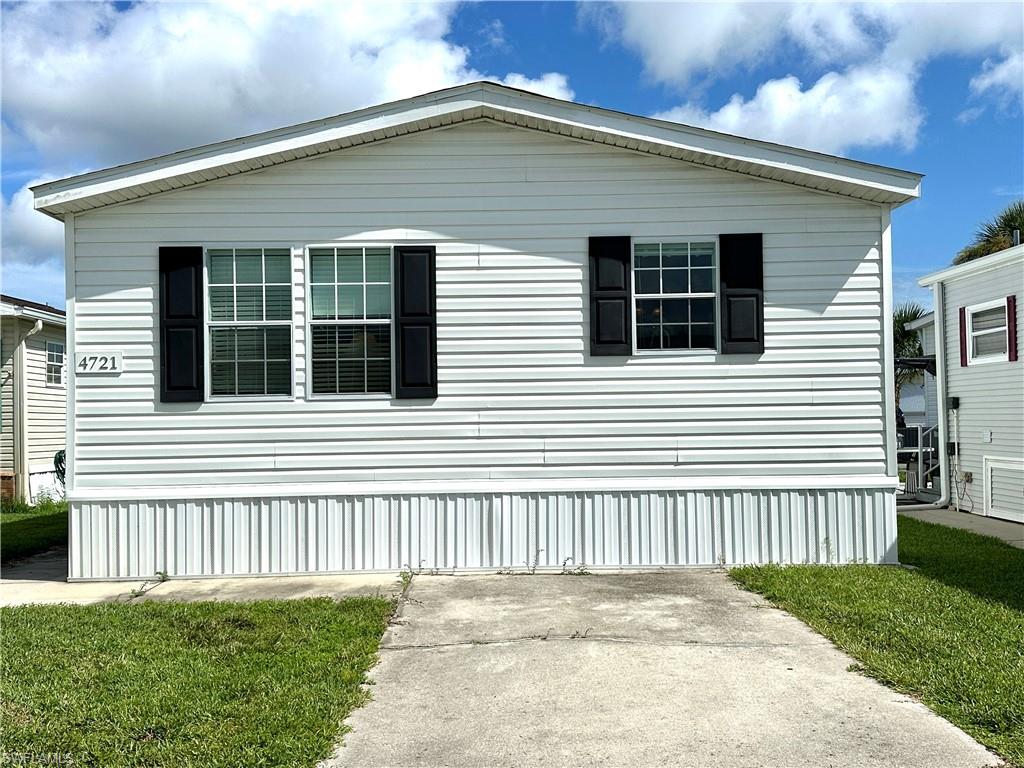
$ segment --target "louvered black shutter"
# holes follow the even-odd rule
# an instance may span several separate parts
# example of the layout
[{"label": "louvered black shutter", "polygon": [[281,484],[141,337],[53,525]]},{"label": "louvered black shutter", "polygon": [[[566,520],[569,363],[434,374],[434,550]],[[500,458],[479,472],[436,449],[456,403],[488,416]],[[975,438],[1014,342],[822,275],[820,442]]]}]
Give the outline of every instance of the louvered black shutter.
[{"label": "louvered black shutter", "polygon": [[160,401],[165,402],[201,402],[204,398],[203,319],[203,248],[198,246],[159,248],[160,356]]},{"label": "louvered black shutter", "polygon": [[724,234],[720,236],[721,338],[721,352],[727,354],[764,353],[763,264],[762,233],[747,234]]},{"label": "louvered black shutter", "polygon": [[589,238],[590,324],[590,355],[595,356],[616,356],[632,354],[631,307],[631,238],[627,236],[600,236]]},{"label": "louvered black shutter", "polygon": [[395,248],[395,265],[396,397],[402,399],[437,398],[436,261],[436,249],[432,246],[401,246]]}]

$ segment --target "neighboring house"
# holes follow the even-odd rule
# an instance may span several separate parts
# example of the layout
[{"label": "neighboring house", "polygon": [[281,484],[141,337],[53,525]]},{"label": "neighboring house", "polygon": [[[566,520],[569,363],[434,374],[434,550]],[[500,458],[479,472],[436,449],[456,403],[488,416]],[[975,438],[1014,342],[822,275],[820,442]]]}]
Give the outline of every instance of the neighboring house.
[{"label": "neighboring house", "polygon": [[893,562],[896,558],[890,211],[919,195],[920,175],[477,83],[335,117],[37,186],[35,207],[65,222],[76,428],[68,459],[72,578],[435,568],[611,567],[754,562]]},{"label": "neighboring house", "polygon": [[915,425],[927,425],[926,400],[926,382],[923,375],[917,380],[904,384],[900,393],[900,408],[903,414],[905,422],[908,426]]},{"label": "neighboring house", "polygon": [[0,297],[0,491],[4,497],[37,500],[41,495],[60,496],[64,491],[55,475],[54,455],[65,447],[66,418],[65,312],[49,306],[4,295]]},{"label": "neighboring house", "polygon": [[949,470],[951,504],[962,510],[1024,523],[1024,363],[1020,362],[1021,329],[1024,324],[1024,246],[1018,246],[926,276],[918,282],[933,289],[935,313],[917,322],[926,353],[936,352],[937,372],[935,400],[946,420],[937,413],[935,419],[945,430],[944,442],[952,444]]}]

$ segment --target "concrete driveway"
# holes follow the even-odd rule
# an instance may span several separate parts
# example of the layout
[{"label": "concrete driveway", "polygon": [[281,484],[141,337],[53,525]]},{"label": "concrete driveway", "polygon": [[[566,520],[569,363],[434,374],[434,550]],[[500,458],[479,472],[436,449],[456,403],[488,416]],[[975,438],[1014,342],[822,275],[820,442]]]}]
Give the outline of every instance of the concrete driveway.
[{"label": "concrete driveway", "polygon": [[398,624],[388,631],[374,672],[373,701],[350,717],[344,746],[325,765],[335,766],[787,766],[930,766],[950,768],[998,765],[1000,761],[958,729],[914,701],[847,669],[853,661],[791,616],[736,588],[718,569],[629,575],[415,577]]}]

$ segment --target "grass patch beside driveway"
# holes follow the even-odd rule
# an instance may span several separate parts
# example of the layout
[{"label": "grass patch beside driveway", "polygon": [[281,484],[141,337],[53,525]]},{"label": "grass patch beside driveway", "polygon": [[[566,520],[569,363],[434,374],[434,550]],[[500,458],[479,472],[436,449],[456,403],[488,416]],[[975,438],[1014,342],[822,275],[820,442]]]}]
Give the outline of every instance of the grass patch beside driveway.
[{"label": "grass patch beside driveway", "polygon": [[0,688],[0,752],[69,755],[73,765],[124,766],[201,766],[205,768],[248,766],[311,766],[331,753],[346,715],[365,701],[364,674],[375,663],[378,645],[395,603],[378,597],[358,597],[337,601],[325,598],[245,603],[128,603],[87,606],[30,606],[2,609]]},{"label": "grass patch beside driveway", "polygon": [[45,500],[36,505],[30,505],[24,502],[4,500],[0,505],[0,562],[4,563],[46,551],[56,546],[66,544],[68,535],[67,502],[61,501]]},{"label": "grass patch beside driveway", "polygon": [[795,615],[857,659],[865,673],[898,690],[918,697],[929,707],[1008,760],[1024,766],[1024,552],[997,540],[960,530],[899,517],[899,560],[919,570],[871,566],[770,566],[734,568],[730,573],[737,582]]}]

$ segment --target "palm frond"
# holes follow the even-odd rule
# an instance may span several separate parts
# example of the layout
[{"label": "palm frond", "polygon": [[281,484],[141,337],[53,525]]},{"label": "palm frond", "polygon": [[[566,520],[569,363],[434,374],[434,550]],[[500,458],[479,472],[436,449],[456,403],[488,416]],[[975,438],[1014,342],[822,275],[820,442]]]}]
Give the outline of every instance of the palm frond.
[{"label": "palm frond", "polygon": [[962,264],[1005,249],[1013,245],[1013,230],[1024,232],[1024,199],[1013,202],[995,217],[983,223],[975,234],[973,242],[960,251],[954,260],[954,264]]}]

